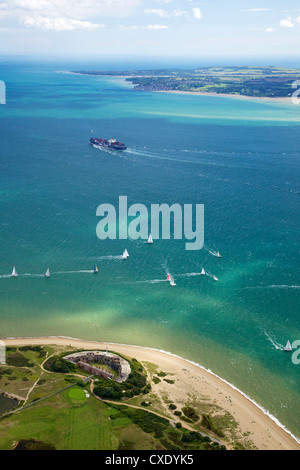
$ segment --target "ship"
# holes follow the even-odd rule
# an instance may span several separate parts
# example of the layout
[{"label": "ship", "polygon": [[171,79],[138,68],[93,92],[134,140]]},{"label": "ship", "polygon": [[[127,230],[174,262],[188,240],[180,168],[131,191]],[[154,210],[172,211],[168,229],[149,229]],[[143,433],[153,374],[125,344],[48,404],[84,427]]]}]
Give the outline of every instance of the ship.
[{"label": "ship", "polygon": [[112,150],[124,150],[127,148],[125,144],[117,141],[116,139],[112,139],[108,140],[100,138],[91,138],[90,140],[90,144],[95,148],[106,148]]}]

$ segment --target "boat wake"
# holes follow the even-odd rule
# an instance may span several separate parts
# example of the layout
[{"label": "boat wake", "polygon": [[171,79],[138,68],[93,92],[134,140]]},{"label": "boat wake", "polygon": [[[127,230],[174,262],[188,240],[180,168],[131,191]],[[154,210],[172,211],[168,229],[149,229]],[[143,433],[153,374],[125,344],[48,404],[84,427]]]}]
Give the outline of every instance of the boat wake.
[{"label": "boat wake", "polygon": [[263,331],[264,335],[267,337],[268,341],[272,344],[275,349],[279,350],[284,351],[284,346],[276,341],[269,333],[264,330]]},{"label": "boat wake", "polygon": [[187,160],[183,159],[174,158],[166,156],[162,156],[157,154],[151,153],[146,152],[141,150],[129,149],[127,147],[126,154],[128,154],[150,158],[154,159],[165,160],[174,162],[185,163],[195,164],[199,165],[200,163],[201,162]]},{"label": "boat wake", "polygon": [[168,280],[166,279],[153,279],[151,280],[145,280],[135,281],[136,284],[143,283],[148,283],[152,284],[164,282],[168,282]]},{"label": "boat wake", "polygon": [[266,286],[252,286],[244,287],[244,289],[249,289],[247,290],[256,289],[300,289],[300,286],[298,285],[270,285]]},{"label": "boat wake", "polygon": [[204,246],[204,249],[212,255],[212,256],[219,257],[219,253],[216,251],[210,250],[208,247]]},{"label": "boat wake", "polygon": [[86,273],[91,274],[89,273],[94,273],[94,270],[79,270],[77,271],[65,271],[53,272],[53,274],[59,274],[57,275],[64,274],[73,274]]},{"label": "boat wake", "polygon": [[201,276],[206,274],[207,273],[198,272],[195,272],[191,273],[185,273],[176,275],[176,277],[182,278],[189,277]]},{"label": "boat wake", "polygon": [[41,274],[25,273],[25,274],[21,274],[18,276],[23,277],[39,278],[41,278],[45,276]]},{"label": "boat wake", "polygon": [[220,280],[213,274],[206,272],[206,275],[216,281]]}]

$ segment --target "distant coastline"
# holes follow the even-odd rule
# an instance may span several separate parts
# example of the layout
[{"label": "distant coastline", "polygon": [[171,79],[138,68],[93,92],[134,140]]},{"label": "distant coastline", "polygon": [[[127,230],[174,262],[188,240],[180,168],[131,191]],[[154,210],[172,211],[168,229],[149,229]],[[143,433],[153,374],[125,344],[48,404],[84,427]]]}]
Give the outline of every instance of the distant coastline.
[{"label": "distant coastline", "polygon": [[289,101],[293,103],[291,98],[293,94],[294,84],[299,77],[300,71],[297,69],[289,69],[274,67],[200,67],[196,69],[189,70],[183,69],[163,69],[120,71],[93,71],[85,70],[58,72],[62,73],[92,76],[104,76],[121,78],[131,83],[136,90],[196,95],[230,97],[236,98],[267,99],[274,102],[279,100],[285,103]]},{"label": "distant coastline", "polygon": [[[185,95],[203,96],[210,97],[218,97],[238,99],[254,101],[266,101],[272,103],[293,104],[291,97],[259,97],[243,95],[234,94],[226,93],[204,92],[192,91],[170,90],[150,90],[157,93],[163,93]],[[97,76],[91,73],[84,73],[68,71],[56,71],[56,73],[73,75],[88,76]],[[130,79],[137,76],[126,75],[126,76],[119,75],[114,75],[113,77],[125,80]],[[107,77],[112,77],[112,75],[104,75],[104,74],[100,76]],[[146,90],[140,90],[143,91],[148,91]]]},{"label": "distant coastline", "polygon": [[194,390],[198,396],[208,396],[210,401],[217,404],[230,413],[233,413],[243,433],[250,433],[249,437],[258,449],[265,450],[300,450],[300,441],[293,435],[274,417],[238,389],[202,366],[173,354],[165,351],[138,346],[106,342],[91,341],[58,336],[48,337],[2,338],[7,346],[42,345],[48,345],[52,344],[77,347],[83,349],[95,348],[105,349],[107,345],[113,348],[114,352],[123,354],[131,357],[136,356],[139,361],[157,364],[164,370],[168,370],[173,373],[182,384],[186,384],[190,390]]}]

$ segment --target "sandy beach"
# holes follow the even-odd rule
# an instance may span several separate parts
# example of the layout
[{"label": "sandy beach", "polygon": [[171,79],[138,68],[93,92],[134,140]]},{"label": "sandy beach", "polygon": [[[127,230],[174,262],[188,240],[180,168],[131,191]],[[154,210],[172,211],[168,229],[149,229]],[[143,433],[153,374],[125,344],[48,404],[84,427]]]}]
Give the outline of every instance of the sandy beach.
[{"label": "sandy beach", "polygon": [[42,337],[40,338],[9,338],[3,340],[7,346],[18,345],[47,345],[54,344],[83,349],[105,349],[108,344],[110,350],[135,358],[141,362],[155,364],[161,370],[173,375],[176,384],[169,388],[166,382],[160,384],[160,393],[168,394],[169,398],[176,403],[185,403],[193,397],[198,397],[216,405],[230,413],[239,426],[239,433],[253,443],[258,450],[300,450],[300,444],[278,423],[239,391],[210,372],[198,365],[179,357],[166,352],[136,346],[119,344],[89,341],[62,337]]},{"label": "sandy beach", "polygon": [[258,97],[252,96],[240,95],[221,93],[196,92],[188,91],[166,90],[155,90],[156,92],[161,93],[170,93],[175,94],[194,95],[203,96],[218,97],[222,97],[229,98],[246,100],[255,101],[265,101],[269,103],[288,104],[294,104],[291,97]]}]

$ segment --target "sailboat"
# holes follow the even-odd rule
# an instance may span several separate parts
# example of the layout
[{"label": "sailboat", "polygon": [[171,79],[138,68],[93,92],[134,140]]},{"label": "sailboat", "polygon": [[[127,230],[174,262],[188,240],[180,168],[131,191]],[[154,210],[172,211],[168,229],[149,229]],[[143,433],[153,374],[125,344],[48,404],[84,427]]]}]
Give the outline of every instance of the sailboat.
[{"label": "sailboat", "polygon": [[11,277],[18,277],[18,274],[15,267],[14,267],[12,272]]},{"label": "sailboat", "polygon": [[200,274],[203,275],[207,274],[206,273],[204,268],[202,268],[202,270]]},{"label": "sailboat", "polygon": [[128,252],[126,248],[122,256],[122,259],[125,260],[129,257],[129,253]]},{"label": "sailboat", "polygon": [[94,271],[94,273],[98,273],[98,269],[97,265],[94,265],[93,273]]},{"label": "sailboat", "polygon": [[149,244],[153,244],[153,239],[151,234],[150,233],[147,243]]},{"label": "sailboat", "polygon": [[291,345],[290,341],[288,341],[285,348],[284,349],[285,352],[291,352],[293,350]]},{"label": "sailboat", "polygon": [[48,268],[45,274],[45,278],[50,278],[50,269]]},{"label": "sailboat", "polygon": [[176,284],[173,278],[171,276],[170,281],[170,286],[175,287],[176,285]]},{"label": "sailboat", "polygon": [[217,257],[220,258],[222,257],[219,251],[217,253]]},{"label": "sailboat", "polygon": [[171,279],[171,277],[169,273],[167,275],[167,281],[170,281]]},{"label": "sailboat", "polygon": [[213,279],[216,281],[218,281],[218,278],[214,275],[213,274]]}]

